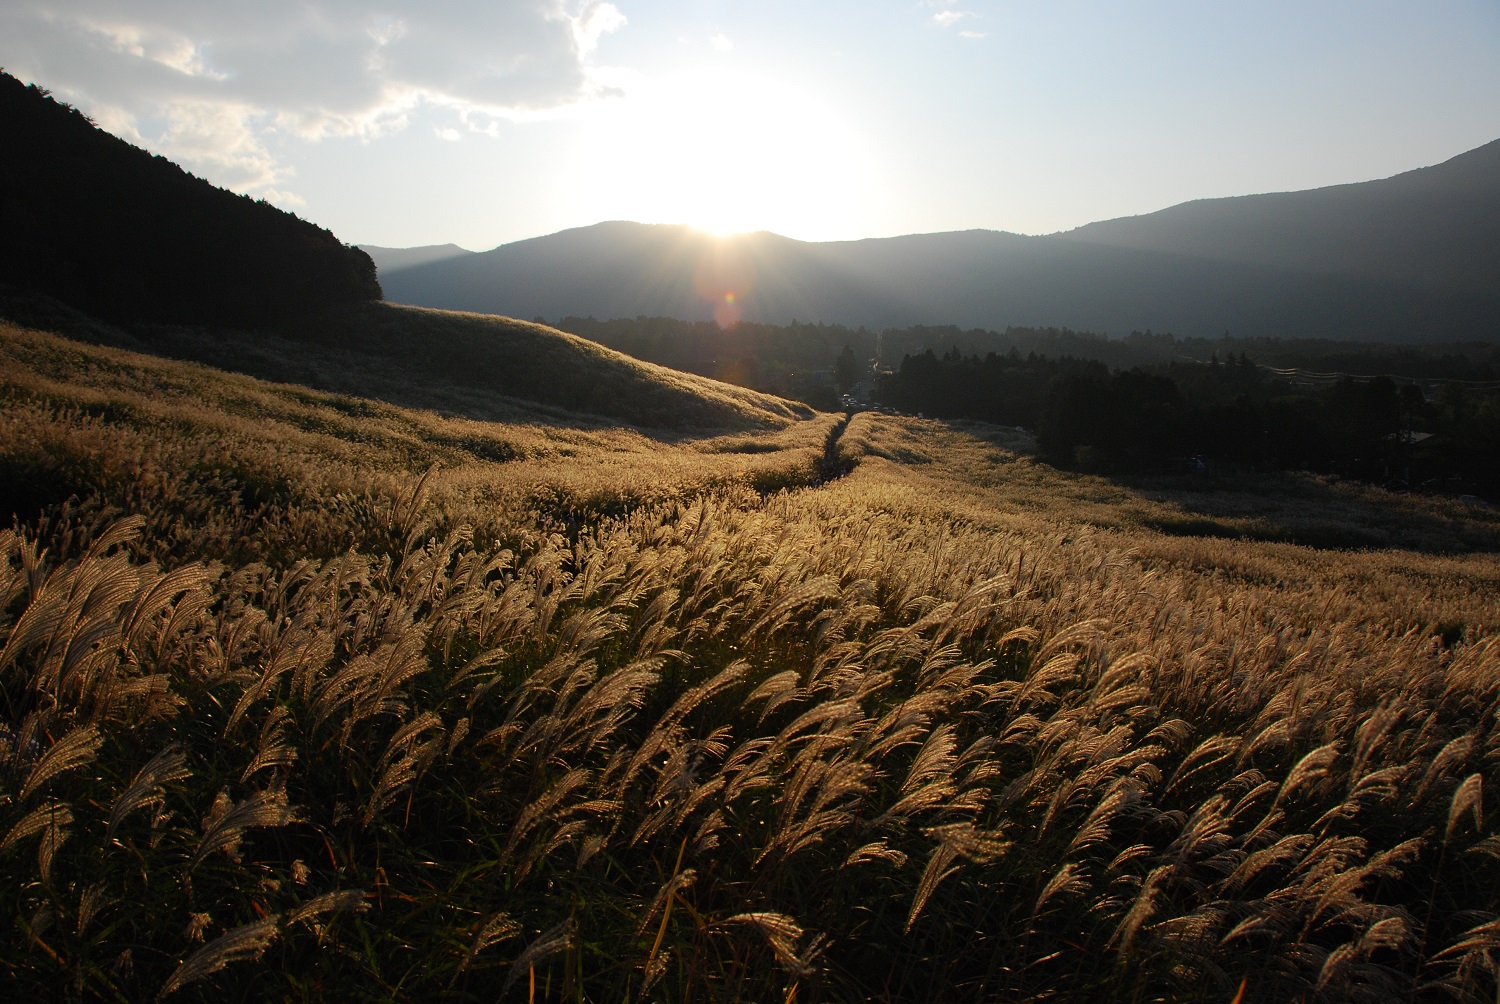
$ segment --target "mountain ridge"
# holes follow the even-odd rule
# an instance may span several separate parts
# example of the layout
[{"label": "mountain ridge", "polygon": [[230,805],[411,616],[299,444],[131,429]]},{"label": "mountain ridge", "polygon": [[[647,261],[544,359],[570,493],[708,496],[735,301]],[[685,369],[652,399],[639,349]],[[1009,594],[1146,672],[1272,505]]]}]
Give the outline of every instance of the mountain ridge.
[{"label": "mountain ridge", "polygon": [[357,247],[376,260],[378,267],[390,273],[401,269],[467,255],[475,253],[452,243],[437,245],[430,245],[407,248],[396,248],[359,243]]},{"label": "mountain ridge", "polygon": [[718,239],[684,225],[611,221],[501,245],[490,250],[382,274],[391,298],[421,305],[521,316],[676,317],[686,320],[818,321],[883,328],[922,324],[957,324],[964,327],[1055,326],[1117,333],[1149,328],[1205,337],[1223,333],[1395,341],[1500,340],[1500,140],[1441,163],[1384,179],[1296,192],[1197,200],[1145,215],[1098,222],[1057,234],[1033,236],[979,229],[814,243],[763,231]]},{"label": "mountain ridge", "polygon": [[[1208,256],[1222,260],[1297,266],[1333,274],[1366,275],[1474,291],[1493,290],[1500,285],[1500,249],[1495,240],[1500,221],[1500,139],[1439,163],[1382,179],[1304,190],[1193,200],[1146,214],[1100,221],[1054,235],[1066,240]],[[1337,242],[1316,241],[1318,229],[1339,231]]]}]

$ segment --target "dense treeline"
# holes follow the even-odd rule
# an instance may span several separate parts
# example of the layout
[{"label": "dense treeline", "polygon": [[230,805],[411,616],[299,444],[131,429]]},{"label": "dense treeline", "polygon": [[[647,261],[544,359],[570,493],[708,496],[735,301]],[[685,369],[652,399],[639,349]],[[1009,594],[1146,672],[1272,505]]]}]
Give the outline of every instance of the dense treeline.
[{"label": "dense treeline", "polygon": [[602,320],[569,316],[556,323],[562,329],[642,359],[760,390],[788,394],[827,407],[834,389],[854,382],[838,360],[848,350],[856,379],[868,376],[872,366],[896,367],[904,357],[957,352],[964,356],[1012,355],[1091,360],[1110,368],[1161,367],[1176,363],[1249,356],[1262,365],[1319,373],[1382,374],[1410,379],[1500,381],[1500,346],[1477,343],[1458,343],[1420,347],[1314,339],[1240,338],[1179,338],[1170,333],[1137,330],[1119,338],[1063,328],[1010,327],[1003,331],[927,325],[881,331],[818,323],[765,324],[744,322],[725,328],[711,322],[648,317]]},{"label": "dense treeline", "polygon": [[1221,338],[1178,337],[1169,332],[1135,331],[1118,338],[1070,329],[1009,327],[1003,332],[978,329],[965,330],[951,326],[920,326],[883,333],[884,360],[893,366],[906,355],[916,355],[930,349],[938,355],[954,350],[966,355],[1006,354],[1013,353],[1095,360],[1117,369],[1158,366],[1184,362],[1204,362],[1248,355],[1261,365],[1320,373],[1381,375],[1423,380],[1500,381],[1500,345],[1468,342],[1416,346],[1306,338],[1236,337],[1226,332]]},{"label": "dense treeline", "polygon": [[1495,462],[1500,456],[1500,392],[1482,385],[1445,384],[1430,400],[1415,383],[1400,384],[1388,377],[1359,381],[1347,376],[1323,387],[1300,387],[1255,364],[1246,354],[1211,361],[1112,371],[1099,362],[1012,353],[965,356],[955,350],[940,357],[930,351],[904,359],[899,370],[882,382],[881,399],[899,408],[945,418],[966,418],[1036,428],[1040,447],[1056,461],[1103,470],[1152,470],[1190,465],[1206,469],[1227,463],[1265,469],[1311,469],[1395,484],[1408,483],[1456,493],[1500,494]]},{"label": "dense treeline", "polygon": [[1015,353],[1073,357],[1114,366],[1131,366],[1167,361],[1181,354],[1172,335],[1135,332],[1123,340],[1069,329],[1009,327],[1003,332],[947,326],[916,326],[879,332],[833,324],[795,322],[784,325],[744,322],[725,327],[709,321],[695,322],[663,317],[643,317],[602,320],[569,316],[557,321],[557,327],[644,360],[759,390],[797,398],[819,407],[836,407],[836,395],[870,377],[874,370],[926,352]]},{"label": "dense treeline", "polygon": [[342,244],[332,233],[265,203],[218,188],[95,127],[82,113],[49,97],[47,91],[0,72],[0,232],[0,283],[42,292],[112,321],[244,326],[294,316],[331,305],[381,299],[373,261],[362,251]]},{"label": "dense treeline", "polygon": [[1023,357],[1013,349],[1008,355],[964,356],[955,348],[940,357],[930,349],[904,358],[899,370],[882,380],[878,396],[882,402],[910,412],[942,417],[958,417],[1033,428],[1046,406],[1054,381],[1067,377],[1084,380],[1108,379],[1110,369],[1102,362],[1068,356],[1058,359],[1032,354]]},{"label": "dense treeline", "polygon": [[[1135,332],[1118,339],[1064,329],[1010,328],[1002,332],[934,325],[879,332],[822,324],[717,324],[645,317],[604,321],[568,316],[559,327],[635,357],[828,408],[836,406],[836,394],[857,387],[897,359],[902,361],[876,383],[873,394],[882,404],[935,417],[974,419],[1037,430],[1041,446],[1057,462],[1104,470],[1179,469],[1196,456],[1207,469],[1231,465],[1265,469],[1310,469],[1388,483],[1406,482],[1454,493],[1500,494],[1500,394],[1491,384],[1500,377],[1500,347],[1473,343],[1419,348],[1307,339],[1179,339],[1168,333]],[[1266,365],[1322,377],[1292,380],[1269,371]]]}]

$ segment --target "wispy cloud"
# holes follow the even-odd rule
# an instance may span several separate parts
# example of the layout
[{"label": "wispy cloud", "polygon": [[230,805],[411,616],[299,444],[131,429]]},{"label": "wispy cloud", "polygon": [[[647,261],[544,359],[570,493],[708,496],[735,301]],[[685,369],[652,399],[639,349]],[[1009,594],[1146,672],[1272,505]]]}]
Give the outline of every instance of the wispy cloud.
[{"label": "wispy cloud", "polygon": [[240,191],[270,191],[290,176],[269,152],[271,135],[312,141],[333,136],[372,138],[406,128],[418,107],[449,109],[470,131],[491,132],[495,120],[532,117],[609,92],[594,72],[593,58],[602,37],[625,26],[626,18],[615,4],[598,0],[541,0],[535,3],[393,4],[376,13],[357,0],[263,0],[255,5],[207,3],[196,0],[8,0],[0,6],[0,64],[82,106],[110,130],[159,150]]},{"label": "wispy cloud", "polygon": [[[983,20],[982,15],[976,15],[973,11],[961,10],[948,6],[948,0],[925,0],[925,6],[940,8],[931,15],[932,21],[941,28],[952,28],[960,23],[974,19]],[[987,32],[977,28],[965,28],[956,32],[960,38],[975,40],[987,37]]]},{"label": "wispy cloud", "polygon": [[734,43],[722,32],[713,36],[710,40],[711,46],[717,51],[724,52],[731,51],[734,47]]}]

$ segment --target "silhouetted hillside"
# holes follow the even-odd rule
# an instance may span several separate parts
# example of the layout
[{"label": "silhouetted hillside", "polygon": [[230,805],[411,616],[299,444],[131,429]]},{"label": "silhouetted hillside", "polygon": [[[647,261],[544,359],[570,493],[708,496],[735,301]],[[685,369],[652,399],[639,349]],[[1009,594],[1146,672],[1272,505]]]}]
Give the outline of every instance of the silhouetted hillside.
[{"label": "silhouetted hillside", "polygon": [[716,307],[733,310],[745,304],[744,319],[781,320],[814,315],[867,297],[863,286],[823,267],[814,246],[765,232],[722,240],[684,226],[608,222],[502,246],[489,251],[406,268],[388,276],[397,301],[522,317],[594,316],[599,317],[668,316],[690,319],[712,319]]},{"label": "silhouetted hillside", "polygon": [[1116,333],[1149,329],[1191,336],[1302,337],[1418,342],[1500,338],[1500,144],[1492,144],[1443,164],[1382,181],[1305,192],[1186,204],[1151,216],[1099,223],[1065,234],[1035,237],[980,230],[845,242],[806,243],[764,232],[721,239],[680,226],[604,223],[403,269],[387,276],[387,294],[400,302],[520,316],[673,317],[689,320],[736,319],[782,324],[797,320],[875,328],[955,324],[966,328],[1059,327]]},{"label": "silhouetted hillside", "polygon": [[373,263],[365,252],[343,245],[332,233],[265,203],[220,189],[95,127],[81,112],[51,99],[46,91],[0,72],[0,279],[0,283],[42,292],[110,320],[245,325],[292,316],[335,304],[381,299]]}]

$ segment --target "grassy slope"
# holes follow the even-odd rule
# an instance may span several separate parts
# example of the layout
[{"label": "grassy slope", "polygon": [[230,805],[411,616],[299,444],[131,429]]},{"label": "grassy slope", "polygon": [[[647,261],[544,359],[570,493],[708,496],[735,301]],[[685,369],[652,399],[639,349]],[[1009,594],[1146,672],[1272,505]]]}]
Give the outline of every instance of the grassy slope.
[{"label": "grassy slope", "polygon": [[[791,421],[805,410],[781,400],[638,363],[583,341],[524,324],[526,336],[553,346],[596,363],[590,373],[617,391],[613,411],[639,414],[682,398],[718,425],[701,434],[646,432],[590,415],[478,391],[445,396],[440,387],[408,379],[395,395],[468,407],[446,415],[304,386],[268,383],[260,379],[0,324],[0,367],[9,444],[2,506],[27,518],[75,493],[85,500],[112,480],[104,465],[134,449],[156,458],[161,477],[190,480],[203,469],[230,468],[257,500],[273,490],[315,499],[375,478],[377,485],[437,465],[444,470],[436,484],[470,482],[481,486],[486,503],[573,519],[734,483],[766,491],[807,480],[832,417]],[[338,370],[349,383],[397,378],[366,359]],[[505,419],[504,424],[462,417],[465,410]],[[308,360],[301,354],[265,368],[291,368]],[[745,428],[763,430],[747,440]]]},{"label": "grassy slope", "polygon": [[516,415],[496,396],[551,408],[568,421],[589,420],[695,434],[702,430],[770,429],[810,417],[813,411],[800,404],[647,363],[544,325],[502,317],[384,304],[372,304],[328,313],[282,328],[250,333],[177,328],[137,328],[134,339],[152,350],[278,380],[286,380],[381,398],[410,407],[432,408],[482,418],[508,420]]},{"label": "grassy slope", "polygon": [[206,998],[532,999],[603,999],[725,1000],[1180,999],[1346,999],[1493,1000],[1500,911],[1499,833],[1484,796],[1500,783],[1499,562],[1493,553],[1355,552],[1225,536],[1295,537],[1351,514],[1427,543],[1452,528],[1481,541],[1494,529],[1456,505],[1407,515],[1377,494],[1309,498],[1293,512],[1214,516],[1216,537],[1181,536],[1189,506],[1034,464],[1003,431],[859,414],[842,437],[854,472],[824,486],[809,483],[832,418],[675,444],[520,411],[506,425],[451,418],[0,328],[0,484],[27,484],[42,512],[0,538],[5,743],[0,743],[0,916],[14,933],[0,957],[6,994]]}]

